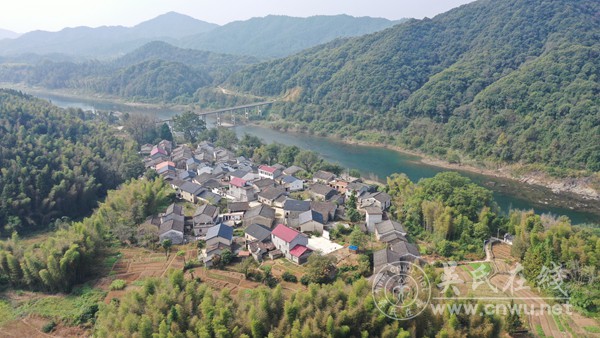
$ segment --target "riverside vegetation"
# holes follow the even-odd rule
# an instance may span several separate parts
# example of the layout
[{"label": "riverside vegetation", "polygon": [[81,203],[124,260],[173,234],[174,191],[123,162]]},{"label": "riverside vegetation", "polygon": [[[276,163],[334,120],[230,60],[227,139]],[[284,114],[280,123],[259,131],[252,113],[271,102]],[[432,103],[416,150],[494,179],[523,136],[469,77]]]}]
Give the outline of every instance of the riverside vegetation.
[{"label": "riverside vegetation", "polygon": [[[45,225],[55,229],[33,242],[14,233],[11,238],[0,242],[0,287],[9,290],[31,290],[49,293],[74,291],[70,297],[83,307],[70,314],[56,314],[61,311],[44,312],[48,318],[69,325],[94,325],[95,334],[102,336],[117,333],[127,336],[147,336],[151,332],[164,336],[215,336],[242,335],[255,336],[287,334],[301,337],[309,331],[335,336],[376,334],[383,336],[409,335],[434,336],[438,330],[452,336],[467,334],[482,337],[499,336],[503,329],[503,319],[495,316],[469,316],[457,318],[425,312],[419,319],[401,323],[390,320],[375,308],[365,278],[340,279],[332,285],[309,284],[308,291],[283,295],[281,287],[257,289],[232,296],[225,291],[217,294],[200,281],[185,277],[182,271],[174,271],[166,278],[148,278],[141,289],[131,292],[107,305],[92,303],[100,298],[98,292],[84,291],[77,286],[102,273],[102,263],[113,245],[145,245],[148,241],[144,234],[135,231],[148,215],[162,211],[173,199],[173,190],[159,178],[151,179],[151,175],[143,179],[126,181],[118,190],[109,191],[106,198],[91,215],[79,221],[60,220]],[[422,251],[457,259],[482,256],[480,243],[498,229],[515,233],[515,256],[522,260],[528,276],[534,275],[542,262],[556,261],[569,267],[573,276],[568,285],[574,296],[576,308],[590,315],[598,314],[597,281],[592,280],[600,261],[600,242],[596,229],[570,227],[568,219],[553,219],[516,211],[508,218],[500,216],[489,191],[454,173],[444,173],[414,184],[401,174],[390,177],[384,189],[393,197],[393,217],[405,223],[411,236],[419,240]],[[280,162],[301,164],[312,171],[324,168],[335,171],[342,169],[326,163],[315,154],[292,147],[262,144],[257,138],[247,136],[239,140],[227,129],[200,130],[198,136],[266,163]],[[5,91],[5,102],[19,102],[23,104],[2,111],[28,106],[31,114],[49,112],[69,116],[69,110],[62,110],[20,93]],[[105,124],[105,138],[133,143],[117,129]],[[34,137],[37,129],[23,129],[12,131],[23,138]],[[427,267],[431,280],[439,278],[433,267]],[[28,156],[40,157],[34,152],[25,152],[22,160],[29,161]],[[98,153],[98,160],[107,160],[111,153]],[[63,165],[71,170],[78,164],[66,161]],[[33,172],[33,179],[40,177],[43,173]],[[82,214],[91,213],[91,204]],[[67,191],[54,195],[59,199]],[[159,134],[161,126],[153,126]],[[114,316],[122,316],[122,320],[116,321]],[[9,313],[11,319],[19,313]],[[12,311],[3,305],[3,311]]]}]

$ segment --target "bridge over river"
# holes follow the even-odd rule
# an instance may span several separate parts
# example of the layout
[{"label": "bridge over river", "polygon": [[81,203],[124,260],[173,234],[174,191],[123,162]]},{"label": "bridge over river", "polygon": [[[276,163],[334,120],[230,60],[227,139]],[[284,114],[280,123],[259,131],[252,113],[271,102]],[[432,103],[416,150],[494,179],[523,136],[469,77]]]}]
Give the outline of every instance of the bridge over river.
[{"label": "bridge over river", "polygon": [[[247,119],[249,117],[253,108],[257,114],[261,113],[260,107],[267,106],[277,101],[273,100],[271,101],[267,101],[232,107],[215,110],[200,112],[194,112],[205,120],[207,116],[212,115],[216,115],[216,122],[217,126],[222,125],[223,119],[223,115],[230,115],[231,124],[234,125],[236,124],[236,114],[243,113]],[[172,121],[172,119],[167,119],[160,122],[166,122],[170,124]]]}]

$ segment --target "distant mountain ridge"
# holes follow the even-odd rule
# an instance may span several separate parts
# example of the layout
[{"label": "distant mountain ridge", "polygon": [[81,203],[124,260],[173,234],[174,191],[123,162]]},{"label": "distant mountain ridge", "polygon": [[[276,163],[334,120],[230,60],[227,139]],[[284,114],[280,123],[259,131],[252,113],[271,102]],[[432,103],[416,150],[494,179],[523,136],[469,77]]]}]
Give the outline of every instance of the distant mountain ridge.
[{"label": "distant mountain ridge", "polygon": [[591,0],[479,0],[429,19],[414,20],[365,36],[335,41],[309,49],[289,57],[256,65],[231,76],[225,88],[261,96],[283,96],[295,102],[273,107],[284,121],[322,135],[334,134],[421,150],[434,155],[460,162],[459,154],[481,161],[500,163],[538,164],[579,170],[600,171],[600,142],[590,141],[600,139],[600,22],[600,2]]},{"label": "distant mountain ridge", "polygon": [[28,53],[46,54],[57,53],[95,58],[112,57],[125,54],[149,42],[157,40],[164,41],[174,41],[187,35],[202,33],[214,29],[217,25],[198,20],[191,17],[173,12],[170,12],[141,23],[133,27],[113,26],[104,26],[95,28],[85,27],[66,28],[58,32],[35,31],[24,34],[17,39],[0,41],[0,54],[6,55]]},{"label": "distant mountain ridge", "polygon": [[9,30],[1,29],[0,30],[0,40],[5,39],[12,39],[16,38],[20,36],[20,34]]},{"label": "distant mountain ridge", "polygon": [[52,89],[72,89],[85,90],[92,93],[104,93],[122,97],[146,101],[162,102],[176,100],[189,100],[198,89],[220,84],[231,74],[247,66],[259,62],[255,58],[179,48],[163,42],[156,41],[147,44],[118,59],[109,61],[95,61],[73,62],[68,60],[58,61],[28,57],[34,63],[28,64],[12,59],[6,59],[6,64],[0,64],[0,82],[20,83]]},{"label": "distant mountain ridge", "polygon": [[326,16],[314,16],[306,18],[270,15],[265,17],[233,22],[217,28],[209,32],[187,37],[180,41],[179,45],[185,47],[231,54],[248,55],[263,58],[274,58],[287,56],[305,49],[340,38],[358,36],[375,32],[392,26],[405,20],[393,21],[381,18],[361,17],[354,17],[346,15]]},{"label": "distant mountain ridge", "polygon": [[345,15],[302,18],[282,16],[270,16],[235,22],[220,26],[195,19],[172,11],[132,27],[114,26],[66,28],[58,32],[35,31],[24,34],[16,39],[0,41],[0,56],[11,56],[25,54],[64,54],[71,57],[94,59],[108,59],[122,56],[152,41],[162,41],[181,47],[229,54],[244,55],[260,58],[269,58],[287,56],[304,49],[342,37],[358,36],[387,28],[399,22],[385,19],[364,17],[358,18]]}]

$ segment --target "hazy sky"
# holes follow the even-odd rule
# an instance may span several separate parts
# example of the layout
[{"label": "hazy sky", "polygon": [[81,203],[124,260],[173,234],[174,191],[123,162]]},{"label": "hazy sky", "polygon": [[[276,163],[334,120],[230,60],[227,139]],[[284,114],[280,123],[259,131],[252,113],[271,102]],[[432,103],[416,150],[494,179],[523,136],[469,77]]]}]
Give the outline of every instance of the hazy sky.
[{"label": "hazy sky", "polygon": [[390,19],[430,17],[474,0],[2,0],[3,4],[0,9],[0,28],[7,29],[21,33],[38,29],[56,31],[65,27],[115,25],[131,26],[170,11],[186,14],[198,19],[219,24],[271,14],[298,16],[345,14],[356,16],[384,17]]}]

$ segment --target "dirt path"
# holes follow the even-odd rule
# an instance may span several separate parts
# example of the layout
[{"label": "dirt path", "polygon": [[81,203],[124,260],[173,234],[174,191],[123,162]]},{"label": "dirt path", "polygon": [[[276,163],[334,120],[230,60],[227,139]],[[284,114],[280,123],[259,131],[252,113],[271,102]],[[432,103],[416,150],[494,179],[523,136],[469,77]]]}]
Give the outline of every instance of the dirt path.
[{"label": "dirt path", "polygon": [[[551,311],[547,311],[551,306],[539,293],[535,288],[515,290],[514,294],[509,293],[510,289],[504,292],[508,300],[512,297],[516,299],[515,303],[525,304],[531,309],[534,305],[536,314],[530,314],[526,316],[529,323],[529,330],[533,335],[538,336],[537,327],[541,327],[545,336],[550,337],[600,337],[600,335],[587,332],[584,327],[589,326],[594,327],[598,327],[599,323],[593,319],[585,317],[571,309],[572,314],[553,315]],[[492,284],[501,289],[510,281],[510,272],[516,267],[516,261],[510,254],[510,246],[504,243],[497,243],[492,246],[492,251],[494,266],[496,273],[490,280]],[[557,322],[557,320],[561,322],[561,326]],[[562,310],[567,310],[563,306]]]}]

